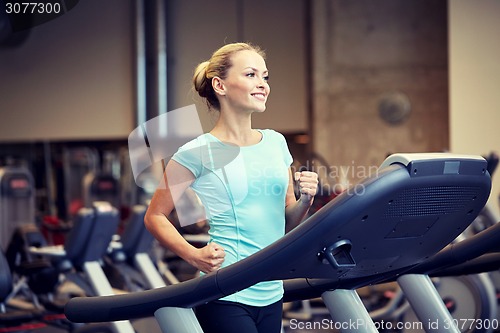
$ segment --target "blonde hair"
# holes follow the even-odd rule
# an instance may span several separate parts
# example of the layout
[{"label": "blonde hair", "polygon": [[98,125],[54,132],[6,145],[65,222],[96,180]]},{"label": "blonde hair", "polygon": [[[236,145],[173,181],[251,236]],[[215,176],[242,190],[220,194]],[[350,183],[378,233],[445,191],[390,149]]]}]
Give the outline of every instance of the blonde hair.
[{"label": "blonde hair", "polygon": [[258,46],[247,43],[231,43],[223,46],[213,53],[210,59],[199,64],[194,71],[193,82],[194,88],[201,97],[205,99],[209,109],[213,109],[220,110],[220,104],[218,99],[212,86],[212,79],[216,76],[224,80],[227,76],[227,72],[232,65],[231,60],[231,56],[240,51],[249,50],[257,53],[265,59],[265,52]]}]

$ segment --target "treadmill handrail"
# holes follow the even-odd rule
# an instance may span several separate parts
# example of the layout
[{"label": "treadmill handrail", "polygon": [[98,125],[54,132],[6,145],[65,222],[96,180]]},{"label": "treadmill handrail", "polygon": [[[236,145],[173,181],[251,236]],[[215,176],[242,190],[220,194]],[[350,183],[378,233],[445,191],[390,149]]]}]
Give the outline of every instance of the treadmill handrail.
[{"label": "treadmill handrail", "polygon": [[[247,258],[213,273],[168,287],[125,295],[100,297],[74,298],[66,304],[66,315],[71,321],[82,322],[112,321],[150,316],[160,307],[192,307],[228,295],[262,281],[277,279],[284,280],[304,277],[316,279],[329,278],[340,285],[359,286],[380,281],[410,268],[434,254],[448,244],[472,222],[488,199],[492,181],[486,171],[486,161],[475,157],[468,159],[453,159],[453,172],[446,172],[446,161],[441,157],[436,163],[431,160],[419,162],[419,167],[424,173],[417,173],[399,164],[389,166],[361,183],[364,187],[364,193],[344,192],[278,241]],[[322,248],[351,256],[357,264],[335,267],[322,259]],[[352,247],[330,248],[332,244],[344,244],[343,239],[348,240]],[[341,251],[353,251],[348,254]],[[425,234],[427,239],[421,238]]]},{"label": "treadmill handrail", "polygon": [[500,223],[496,223],[496,224],[468,238],[456,243],[451,244],[432,257],[410,270],[410,273],[423,274],[432,274],[448,267],[458,265],[470,260],[472,260],[489,252],[494,252],[499,250],[500,238]]},{"label": "treadmill handrail", "polygon": [[437,160],[439,159],[448,160],[452,160],[473,159],[479,161],[485,160],[480,156],[469,155],[461,154],[439,153],[397,153],[391,155],[386,158],[380,166],[379,169],[382,169],[386,167],[397,163],[402,165],[407,166],[412,162],[419,161]]},{"label": "treadmill handrail", "polygon": [[[406,274],[427,274],[433,277],[439,277],[466,274],[475,274],[498,269],[500,266],[500,222],[460,242],[451,244],[446,247],[428,259],[404,272]],[[319,297],[322,292],[328,290],[337,288],[340,284],[337,280],[329,279],[324,280],[299,278],[285,282],[285,301],[291,301]],[[394,281],[397,276],[394,276],[389,279],[381,282],[387,282]]]}]

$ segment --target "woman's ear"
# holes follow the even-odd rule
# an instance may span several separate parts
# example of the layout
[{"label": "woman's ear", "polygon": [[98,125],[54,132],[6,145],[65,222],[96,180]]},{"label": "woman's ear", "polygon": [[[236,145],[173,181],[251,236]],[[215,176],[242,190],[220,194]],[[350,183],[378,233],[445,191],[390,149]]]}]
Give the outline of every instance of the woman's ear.
[{"label": "woman's ear", "polygon": [[212,85],[214,92],[218,95],[223,96],[226,94],[225,87],[224,83],[222,79],[216,76],[212,78]]}]

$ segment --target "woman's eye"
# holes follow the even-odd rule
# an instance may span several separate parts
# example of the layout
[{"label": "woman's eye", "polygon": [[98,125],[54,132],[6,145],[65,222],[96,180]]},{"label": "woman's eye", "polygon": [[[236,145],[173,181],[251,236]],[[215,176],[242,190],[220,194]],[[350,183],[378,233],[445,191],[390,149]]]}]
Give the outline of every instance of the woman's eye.
[{"label": "woman's eye", "polygon": [[[256,73],[252,72],[253,73],[249,73],[245,74],[246,77],[250,77],[252,78],[256,77]],[[269,79],[269,75],[266,75],[261,78],[265,81],[268,81]]]}]

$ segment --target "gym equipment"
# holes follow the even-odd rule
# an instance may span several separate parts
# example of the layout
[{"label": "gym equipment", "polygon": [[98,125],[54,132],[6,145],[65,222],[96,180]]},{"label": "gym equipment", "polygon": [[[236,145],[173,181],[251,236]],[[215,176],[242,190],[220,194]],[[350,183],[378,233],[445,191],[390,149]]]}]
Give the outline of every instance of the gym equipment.
[{"label": "gym equipment", "polygon": [[[38,310],[29,311],[27,310],[7,310],[6,303],[12,298],[13,280],[9,266],[2,250],[0,252],[0,332],[3,328],[10,331],[26,329],[30,327],[46,327],[47,325],[41,321],[43,317],[43,312]],[[29,323],[29,325],[25,324]]]},{"label": "gym equipment", "polygon": [[[500,262],[500,242],[500,223],[474,236],[460,242],[451,244],[430,258],[415,266],[407,271],[384,282],[397,280],[405,295],[412,305],[418,317],[422,323],[452,323],[454,318],[449,318],[447,313],[440,313],[448,318],[439,316],[439,312],[443,310],[441,297],[429,281],[428,276],[437,277],[447,277],[465,274],[476,274],[498,269]],[[305,297],[318,297],[323,291],[338,287],[338,282],[330,280],[317,281],[316,285],[307,284],[300,280],[286,281],[285,286],[287,301]],[[481,321],[493,323],[496,307],[491,298],[485,298],[484,311],[468,319],[470,324],[472,320],[476,320],[475,324]],[[480,291],[491,292],[491,283],[487,283],[483,278]],[[448,330],[441,328],[440,332],[455,332],[452,328]],[[436,302],[429,302],[426,296],[432,296]],[[442,306],[436,308],[437,303]],[[471,287],[477,287],[477,283]],[[449,293],[445,290],[444,294]],[[482,330],[474,330],[478,332]]]},{"label": "gym equipment", "polygon": [[[63,152],[64,176],[64,182],[65,186],[64,191],[66,198],[66,204],[69,210],[69,216],[73,216],[78,209],[84,207],[92,207],[94,201],[107,201],[114,207],[120,207],[120,196],[119,181],[112,173],[112,157],[109,153],[105,155],[105,161],[101,162],[101,159],[96,149],[88,147],[77,147],[75,148],[65,148]],[[101,167],[101,163],[106,165]]]},{"label": "gym equipment", "polygon": [[[425,264],[414,269],[421,274],[430,274],[441,298],[458,324],[461,332],[485,332],[489,333],[493,332],[495,325],[499,327],[497,315],[497,294],[490,274],[482,272],[498,271],[500,264],[498,257],[500,250],[500,223],[496,223],[471,236],[451,245],[439,253]],[[416,314],[409,310],[404,317],[412,321]],[[404,331],[407,332],[422,332],[416,330]],[[475,272],[471,269],[473,264]],[[484,325],[476,325],[481,322]]]},{"label": "gym equipment", "polygon": [[[478,234],[478,239],[481,234],[491,234],[492,241],[488,244],[482,244],[483,240],[476,243],[485,249],[489,247],[489,251],[470,260],[461,262],[453,266],[432,271],[429,275],[437,280],[438,290],[442,297],[447,303],[454,318],[462,324],[462,332],[491,332],[500,330],[500,313],[498,289],[500,285],[498,280],[500,263],[500,222]],[[476,325],[481,322],[485,325]]]},{"label": "gym equipment", "polygon": [[155,173],[150,171],[141,173],[135,180],[134,177],[128,148],[122,147],[119,152],[119,156],[121,168],[120,177],[120,185],[122,196],[122,203],[126,206],[131,207],[135,205],[148,205],[158,184],[158,180],[155,175]]},{"label": "gym equipment", "polygon": [[2,233],[2,236],[9,235],[9,242],[6,249],[8,261],[10,268],[15,274],[11,293],[11,297],[23,294],[38,308],[42,308],[61,313],[66,300],[57,303],[53,297],[57,287],[60,283],[59,275],[63,274],[66,281],[74,282],[89,295],[99,295],[90,284],[91,278],[82,273],[84,264],[88,261],[99,261],[107,251],[109,242],[116,231],[119,220],[118,212],[106,203],[96,202],[93,208],[81,208],[73,218],[74,225],[67,234],[64,245],[54,246],[48,246],[45,238],[35,223],[34,212],[32,208],[34,197],[32,186],[32,177],[28,170],[10,167],[3,169],[2,203],[6,207],[3,211],[5,219],[14,223],[1,223],[9,227],[9,232]]},{"label": "gym equipment", "polygon": [[115,333],[108,324],[75,325],[68,322],[65,318],[46,309],[35,307],[31,309],[18,309],[11,306],[10,301],[15,300],[15,292],[12,287],[13,283],[12,275],[3,252],[0,250],[0,332],[29,332],[33,331],[40,332],[60,332],[83,333]]},{"label": "gym equipment", "polygon": [[61,314],[64,306],[55,302],[52,298],[49,302],[47,297],[51,296],[58,281],[58,272],[50,261],[32,254],[28,250],[30,246],[48,246],[36,223],[34,208],[35,195],[33,177],[26,167],[10,166],[2,169],[3,179],[2,194],[2,210],[5,220],[1,225],[10,231],[1,234],[9,241],[4,246],[4,251],[9,268],[12,284],[10,297],[27,301],[32,303],[35,308],[50,310]]},{"label": "gym equipment", "polygon": [[485,158],[487,161],[487,170],[490,174],[492,177],[497,167],[500,160],[500,157],[496,151],[491,151]]},{"label": "gym equipment", "polygon": [[[427,275],[435,277],[434,282],[441,298],[447,306],[459,328],[460,332],[492,332],[496,328],[500,328],[497,318],[497,298],[493,283],[486,272],[493,270],[497,270],[500,265],[499,250],[500,224],[496,224],[472,237],[449,246],[424,263],[412,269],[412,274]],[[415,313],[410,311],[404,315],[409,320],[414,321]],[[415,307],[416,316],[421,316],[420,307]],[[420,332],[423,330],[410,330],[404,332]],[[409,287],[416,290],[417,284]],[[409,298],[410,304],[413,299]]]},{"label": "gym equipment", "polygon": [[[500,261],[495,257],[500,256],[500,245],[495,250],[495,244],[500,238],[500,234],[495,212],[487,203],[473,222],[452,244],[463,241],[481,232],[486,231],[482,236],[489,235],[491,242],[481,240],[477,243],[485,251],[493,251],[463,263],[467,259],[456,254],[455,265],[447,268],[442,266],[446,261],[441,262],[439,269],[431,273],[432,281],[454,319],[461,324],[461,332],[471,333],[492,332],[494,328],[494,323],[500,319],[497,314],[497,291],[495,287],[500,285],[493,279],[499,271]],[[367,295],[363,300],[369,309],[370,315],[374,321],[407,322],[419,322],[410,306],[404,294],[395,283],[390,284],[370,286],[363,289],[360,294]],[[403,330],[404,333],[417,332],[422,332],[422,329],[408,328]],[[485,323],[485,325],[474,327],[470,324]],[[384,296],[386,291],[390,292],[387,297]],[[480,255],[477,251],[471,256]],[[367,291],[365,289],[373,290],[373,292]],[[490,166],[490,158],[487,165]]]},{"label": "gym equipment", "polygon": [[106,173],[88,173],[83,180],[83,201],[84,207],[92,207],[93,203],[97,201],[104,201],[109,202],[112,207],[120,207],[120,197],[119,182],[113,175]]},{"label": "gym equipment", "polygon": [[[441,270],[432,274],[432,280],[444,302],[454,318],[461,324],[460,331],[466,333],[493,332],[495,322],[499,321],[498,309],[500,304],[498,293],[500,286],[499,281],[495,279],[499,274],[500,261],[494,259],[497,253],[489,253],[467,262],[468,267],[474,263],[476,272],[472,274],[466,274],[465,264],[456,265],[451,268]],[[488,202],[468,229],[457,238],[456,242],[464,240],[497,224],[500,220],[497,206],[492,202]],[[484,157],[487,162],[487,170],[492,177],[498,165],[499,157],[497,153],[493,151]],[[410,307],[404,317],[412,321],[415,315]],[[417,332],[416,330],[405,330],[404,333]],[[485,325],[474,325],[481,322]],[[485,264],[488,257],[489,264]],[[479,262],[483,263],[480,269]],[[500,246],[496,251],[500,251]],[[492,229],[487,231],[491,233]]]},{"label": "gym equipment", "polygon": [[119,241],[116,240],[111,243],[112,252],[107,256],[111,258],[110,270],[117,271],[120,279],[123,279],[123,285],[121,289],[128,291],[134,291],[150,289],[165,286],[164,281],[154,265],[150,257],[154,241],[153,237],[147,230],[144,225],[144,218],[147,207],[143,205],[137,205],[132,208],[132,213],[125,226],[124,232],[121,236]]},{"label": "gym equipment", "polygon": [[43,247],[48,245],[36,224],[26,224],[16,228],[7,249],[6,256],[10,269],[14,276],[14,288],[13,292],[15,295],[22,294],[30,298],[32,303],[39,307],[41,302],[45,308],[58,309],[58,313],[63,311],[63,305],[58,305],[54,302],[44,302],[48,295],[52,295],[59,281],[59,272],[50,260],[31,253],[29,247]]},{"label": "gym equipment", "polygon": [[[37,248],[32,247],[30,250],[33,254],[43,255],[51,257],[57,261],[59,266],[71,267],[75,269],[78,274],[70,278],[85,290],[87,295],[112,295],[114,292],[101,267],[101,259],[107,252],[110,243],[120,221],[119,215],[117,210],[106,202],[94,202],[93,208],[81,208],[76,215],[73,226],[66,238],[64,246],[52,246]],[[124,320],[111,323],[114,329],[120,333],[132,333],[135,331],[129,321]]]},{"label": "gym equipment", "polygon": [[34,195],[34,183],[32,175],[29,170],[23,167],[18,167],[8,166],[0,168],[0,248],[5,251],[16,227],[21,225],[34,223],[35,210]]},{"label": "gym equipment", "polygon": [[[42,236],[38,238],[30,231],[37,229],[35,225],[34,190],[34,181],[31,173],[27,168],[18,166],[7,166],[0,169],[0,225],[1,249],[3,253],[6,253],[7,259],[11,273],[23,273],[22,275],[34,274],[39,272],[51,264],[44,263],[40,265],[34,263],[36,260],[28,255],[18,256],[17,248],[14,248],[13,244],[22,246],[21,242],[16,242],[16,240],[21,240],[20,230],[24,230],[23,235],[27,236],[24,242],[36,242],[40,245],[46,245],[45,241]],[[25,287],[26,283],[22,279],[20,282],[15,276],[10,279],[16,284],[13,288],[15,294]]]},{"label": "gym equipment", "polygon": [[[448,276],[432,280],[438,292],[440,297],[456,322],[461,333],[477,333],[481,332],[488,333],[492,333],[495,326],[496,316],[497,302],[494,287],[486,272],[481,274],[454,276]],[[412,307],[408,307],[401,319],[406,322],[420,322]],[[402,331],[407,333],[426,332],[422,329],[409,328]],[[483,325],[476,325],[483,322]]]},{"label": "gym equipment", "polygon": [[[464,333],[491,333],[498,322],[496,315],[497,305],[497,296],[492,282],[487,273],[466,275],[448,275],[440,277],[432,277],[431,280],[452,317],[460,326],[460,331]],[[369,310],[370,316],[377,323],[389,323],[395,327],[398,323],[418,323],[402,328],[400,332],[408,333],[425,332],[423,324],[417,325],[420,321],[410,305],[402,290],[398,287],[397,283],[392,282],[386,284],[374,285],[358,290],[363,302]],[[500,261],[497,260],[497,266],[500,265]],[[486,267],[480,269],[488,271]],[[480,323],[484,323],[481,328]]]},{"label": "gym equipment", "polygon": [[491,183],[484,159],[480,157],[443,154],[399,154],[390,156],[381,166],[378,173],[345,191],[281,239],[246,259],[207,275],[167,287],[124,295],[101,297],[74,298],[67,303],[65,311],[68,319],[77,322],[97,322],[138,318],[154,314],[164,332],[185,333],[202,332],[190,308],[233,293],[261,281],[299,279],[292,284],[296,287],[288,297],[297,300],[308,298],[311,289],[321,295],[334,320],[344,324],[356,318],[355,329],[342,328],[342,332],[378,332],[354,289],[398,276],[435,254],[453,240],[473,221],[488,199]]},{"label": "gym equipment", "polygon": [[[112,259],[106,261],[109,263],[105,269],[106,274],[112,282],[110,283],[116,283],[118,288],[128,291],[136,291],[156,288],[166,286],[165,281],[169,284],[175,284],[180,282],[177,276],[170,270],[169,263],[162,259],[165,250],[155,243],[155,239],[144,226],[144,218],[147,208],[145,205],[136,205],[132,208],[130,217],[126,222],[122,235],[111,243],[112,251],[107,257]],[[185,239],[192,243],[198,243],[203,242],[206,244],[209,240],[208,235],[200,234],[193,235],[189,234],[184,234]],[[118,284],[114,280],[121,280]]]},{"label": "gym equipment", "polygon": [[85,176],[90,173],[96,173],[99,168],[100,160],[99,155],[96,149],[88,147],[64,147],[62,157],[61,169],[58,174],[59,178],[57,183],[58,187],[59,205],[58,210],[60,217],[64,220],[71,219],[77,213],[78,209],[84,207],[83,188],[83,180]]}]

